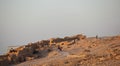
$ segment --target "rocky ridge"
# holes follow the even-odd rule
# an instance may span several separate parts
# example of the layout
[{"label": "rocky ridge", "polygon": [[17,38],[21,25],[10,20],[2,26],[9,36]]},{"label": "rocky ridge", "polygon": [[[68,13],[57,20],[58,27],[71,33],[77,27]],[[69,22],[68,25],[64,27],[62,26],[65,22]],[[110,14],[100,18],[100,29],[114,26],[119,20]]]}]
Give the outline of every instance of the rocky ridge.
[{"label": "rocky ridge", "polygon": [[29,43],[28,45],[22,46],[15,49],[10,50],[6,55],[0,56],[0,64],[1,64],[0,66],[6,66],[12,64],[10,65],[17,66],[62,66],[60,65],[65,66],[120,66],[120,36],[118,35],[119,36],[102,37],[97,37],[99,36],[93,37],[86,37],[85,35],[79,34],[78,35],[67,37],[69,36],[62,38],[52,38],[48,40],[44,40],[33,43]]}]

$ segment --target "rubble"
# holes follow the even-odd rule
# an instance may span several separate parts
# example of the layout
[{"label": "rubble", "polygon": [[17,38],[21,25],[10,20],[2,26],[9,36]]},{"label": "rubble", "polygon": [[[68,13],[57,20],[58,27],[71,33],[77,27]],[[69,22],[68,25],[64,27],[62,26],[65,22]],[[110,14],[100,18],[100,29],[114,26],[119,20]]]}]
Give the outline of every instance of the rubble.
[{"label": "rubble", "polygon": [[[1,55],[0,58],[0,66],[7,66],[21,63],[27,61],[31,61],[37,59],[41,59],[41,60],[45,58],[54,58],[54,60],[52,61],[57,62],[61,62],[59,64],[55,63],[54,64],[55,65],[58,65],[63,64],[63,66],[66,66],[66,63],[69,66],[79,65],[83,66],[88,65],[94,65],[96,66],[100,64],[102,65],[105,62],[109,60],[120,60],[120,40],[120,36],[116,36],[104,38],[99,39],[98,36],[93,38],[88,38],[84,35],[80,34],[73,36],[67,36],[63,38],[51,38],[48,40],[43,40],[32,43],[28,43],[27,45],[21,46],[17,48],[11,48],[11,50],[5,55]],[[53,65],[52,63],[54,62],[50,61],[50,60],[46,60],[48,63],[43,64],[48,66]],[[37,64],[42,66],[42,65],[43,60],[41,63],[41,64]],[[56,60],[57,58],[60,59],[61,60]],[[69,54],[64,54],[67,53]],[[55,58],[53,57],[57,57]],[[65,62],[62,62],[63,61]]]}]

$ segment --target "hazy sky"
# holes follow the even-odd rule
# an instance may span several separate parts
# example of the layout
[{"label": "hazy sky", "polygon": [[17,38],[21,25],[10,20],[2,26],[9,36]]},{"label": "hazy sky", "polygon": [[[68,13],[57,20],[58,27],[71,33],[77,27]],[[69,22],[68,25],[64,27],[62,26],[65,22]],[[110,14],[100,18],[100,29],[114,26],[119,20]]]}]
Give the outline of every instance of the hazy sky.
[{"label": "hazy sky", "polygon": [[87,35],[88,36],[93,36],[97,35],[97,34],[101,36],[110,35],[115,35],[120,34],[120,0],[0,0],[0,53],[3,53],[6,49],[8,46],[21,45],[26,44],[30,42],[35,42],[42,39],[48,39],[51,37],[60,37],[72,35],[80,33],[83,33]]}]

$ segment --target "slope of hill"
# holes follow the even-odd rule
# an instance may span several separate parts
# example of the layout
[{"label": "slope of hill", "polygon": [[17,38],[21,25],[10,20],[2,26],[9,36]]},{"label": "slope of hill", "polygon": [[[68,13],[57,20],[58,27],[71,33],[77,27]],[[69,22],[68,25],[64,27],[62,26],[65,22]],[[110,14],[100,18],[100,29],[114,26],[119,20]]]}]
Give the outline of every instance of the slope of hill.
[{"label": "slope of hill", "polygon": [[12,66],[120,66],[120,36],[102,37],[102,38],[95,36],[97,37],[87,37],[84,35],[79,34],[74,36],[69,37],[59,38],[52,38],[48,40],[44,40],[33,43],[31,43],[27,45],[19,47],[15,49],[11,49],[7,54],[0,57],[1,58],[0,63],[2,66],[4,65],[9,66],[9,63]]}]

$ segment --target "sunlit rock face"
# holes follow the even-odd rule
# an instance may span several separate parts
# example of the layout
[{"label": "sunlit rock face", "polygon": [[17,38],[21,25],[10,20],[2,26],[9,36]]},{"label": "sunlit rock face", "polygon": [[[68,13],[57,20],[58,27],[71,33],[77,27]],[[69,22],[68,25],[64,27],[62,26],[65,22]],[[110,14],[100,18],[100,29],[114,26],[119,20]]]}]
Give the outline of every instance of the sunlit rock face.
[{"label": "sunlit rock face", "polygon": [[[118,64],[117,60],[118,62],[120,59],[120,36],[118,35],[119,36],[97,37],[87,37],[84,35],[80,34],[72,36],[67,36],[63,38],[51,38],[48,40],[43,40],[32,43],[28,43],[28,45],[21,46],[17,48],[11,48],[8,53],[5,54],[0,56],[0,66],[5,66],[14,65],[18,66],[16,65],[23,62],[26,64],[29,64],[26,62],[24,61],[29,61],[31,65],[35,65],[31,62],[35,60],[35,62],[36,64],[39,60],[42,60],[42,62],[39,62],[38,65],[42,65],[47,64],[48,66],[51,65],[55,64],[56,65],[61,65],[66,66],[67,63],[68,65],[69,66],[73,66],[77,64],[80,65],[78,64],[85,66],[87,64],[92,64],[96,66],[97,66],[97,64],[105,65],[105,63],[108,64],[109,64],[109,61],[116,61],[116,63],[112,63],[110,64],[115,64],[119,65]],[[43,61],[47,61],[49,63],[47,63]],[[57,62],[55,63],[52,61]],[[22,66],[25,64],[21,65],[20,66]],[[60,62],[61,63],[57,63],[58,62]],[[59,59],[61,60],[56,60]],[[38,61],[36,61],[37,59]],[[47,60],[48,59],[50,60]],[[104,64],[103,62],[104,61]]]}]

